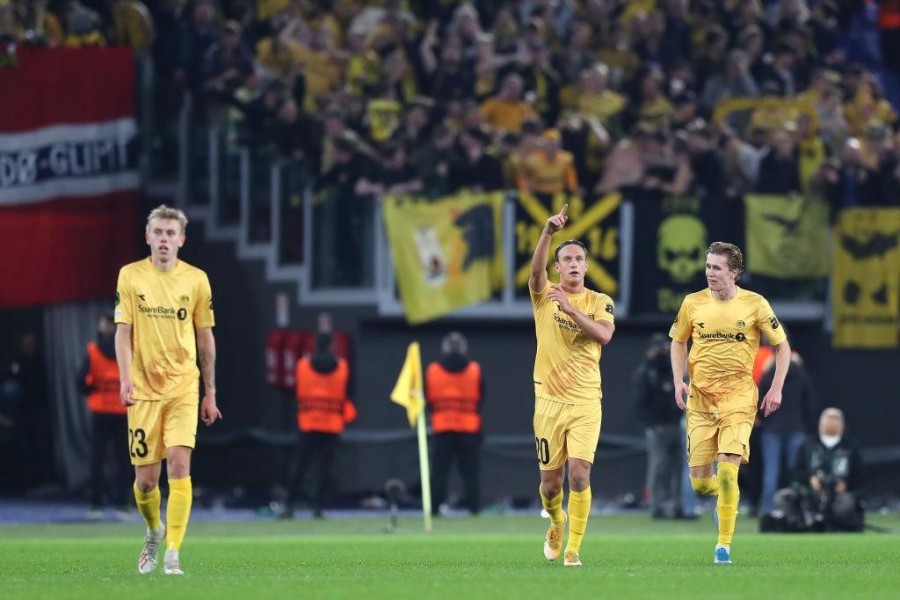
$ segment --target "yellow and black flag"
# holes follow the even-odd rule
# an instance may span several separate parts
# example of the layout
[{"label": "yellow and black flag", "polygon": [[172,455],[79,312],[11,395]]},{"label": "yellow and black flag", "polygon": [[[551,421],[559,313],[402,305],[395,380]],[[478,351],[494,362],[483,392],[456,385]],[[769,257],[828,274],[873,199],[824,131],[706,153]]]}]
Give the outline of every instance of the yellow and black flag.
[{"label": "yellow and black flag", "polygon": [[840,348],[896,348],[898,344],[898,317],[900,313],[900,208],[853,208],[841,211],[835,228],[834,251],[834,272],[832,280],[833,312],[833,346]]},{"label": "yellow and black flag", "polygon": [[771,194],[750,194],[745,197],[746,215],[746,243],[747,269],[749,273],[782,279],[806,279],[827,277],[829,270],[828,252],[829,206],[822,198],[812,195],[799,197]]},{"label": "yellow and black flag", "polygon": [[[515,223],[516,247],[515,251],[516,269],[515,281],[518,295],[528,297],[527,286],[531,271],[531,263],[535,247],[548,218],[561,210],[563,204],[568,204],[569,224],[554,236],[556,243],[569,239],[577,239],[585,245],[590,266],[585,278],[591,287],[615,297],[619,295],[619,210],[622,197],[617,193],[611,193],[598,198],[582,198],[575,194],[535,195],[528,193],[519,193],[517,197]],[[553,265],[555,248],[551,248],[549,264]],[[554,281],[557,275],[551,268],[550,275]]]},{"label": "yellow and black flag", "polygon": [[408,323],[422,323],[442,316],[459,308],[487,300],[495,289],[502,287],[504,267],[502,245],[502,215],[503,196],[500,192],[487,194],[463,193],[435,200],[417,198],[387,197],[384,203],[384,217],[402,302]]}]

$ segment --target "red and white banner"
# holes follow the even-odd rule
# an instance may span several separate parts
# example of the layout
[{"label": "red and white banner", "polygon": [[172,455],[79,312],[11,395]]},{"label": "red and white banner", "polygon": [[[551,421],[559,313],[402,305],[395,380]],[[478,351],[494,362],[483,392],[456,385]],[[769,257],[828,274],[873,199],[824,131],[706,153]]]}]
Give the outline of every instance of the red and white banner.
[{"label": "red and white banner", "polygon": [[20,49],[15,68],[0,69],[0,238],[7,249],[7,258],[0,262],[0,309],[113,296],[118,268],[135,257],[139,246],[139,195],[138,150],[134,92],[135,83],[133,51],[127,47],[96,49]]}]

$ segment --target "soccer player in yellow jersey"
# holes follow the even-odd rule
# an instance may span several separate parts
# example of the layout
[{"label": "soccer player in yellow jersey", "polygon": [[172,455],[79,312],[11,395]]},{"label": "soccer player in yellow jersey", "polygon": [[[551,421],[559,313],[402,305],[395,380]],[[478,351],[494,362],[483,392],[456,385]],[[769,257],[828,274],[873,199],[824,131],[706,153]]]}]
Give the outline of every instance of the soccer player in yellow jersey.
[{"label": "soccer player in yellow jersey", "polygon": [[[129,453],[136,472],[134,491],[137,506],[147,525],[147,533],[138,564],[139,573],[146,574],[156,570],[159,544],[169,534],[163,569],[165,574],[182,575],[179,552],[187,527],[192,501],[190,458],[195,444],[198,416],[210,426],[222,416],[216,405],[214,319],[211,289],[206,273],[178,259],[178,252],[185,242],[186,217],[182,211],[161,205],[149,214],[145,235],[151,257],[125,266],[120,270],[117,286],[115,316],[117,327],[115,344],[120,376],[121,401],[128,407]],[[163,458],[167,463],[169,493],[167,509],[168,531],[160,516],[161,497],[158,485]],[[199,376],[202,371],[205,394],[201,404],[199,400]]]},{"label": "soccer player in yellow jersey", "polygon": [[[599,365],[601,347],[610,341],[614,332],[614,304],[609,296],[585,288],[584,279],[588,266],[585,246],[575,240],[563,241],[555,250],[555,267],[561,283],[552,285],[548,280],[547,269],[551,239],[567,222],[567,203],[559,213],[549,218],[542,231],[534,253],[529,284],[535,322],[537,349],[534,369],[535,403],[533,422],[541,480],[539,491],[544,509],[552,521],[544,542],[544,557],[552,561],[559,556],[567,520],[569,524],[569,535],[564,556],[564,566],[581,566],[579,553],[591,506],[590,472],[599,438],[601,422],[601,383]],[[563,488],[566,466],[569,484],[568,516],[562,508]]]},{"label": "soccer player in yellow jersey", "polygon": [[[736,245],[717,241],[708,248],[705,272],[709,288],[686,296],[670,331],[673,379],[676,405],[687,411],[687,450],[691,484],[696,493],[717,496],[718,541],[714,551],[714,564],[731,564],[731,547],[739,500],[738,467],[749,460],[749,439],[757,411],[758,391],[752,377],[752,370],[761,334],[765,334],[775,353],[775,373],[773,381],[760,406],[767,417],[781,406],[782,389],[789,366],[791,352],[784,330],[766,299],[760,295],[736,286],[736,280],[743,268],[743,254]],[[683,382],[684,366],[687,359],[690,387]],[[692,344],[688,358],[687,342],[690,337]]]}]

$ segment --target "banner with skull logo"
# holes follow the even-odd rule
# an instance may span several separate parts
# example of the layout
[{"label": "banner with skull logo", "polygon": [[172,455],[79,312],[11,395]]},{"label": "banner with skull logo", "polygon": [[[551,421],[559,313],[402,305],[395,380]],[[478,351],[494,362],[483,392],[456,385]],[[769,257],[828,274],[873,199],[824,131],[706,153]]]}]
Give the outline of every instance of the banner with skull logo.
[{"label": "banner with skull logo", "polygon": [[639,190],[632,194],[635,206],[635,234],[631,310],[632,314],[669,314],[677,312],[685,295],[705,286],[704,274],[707,250],[709,243],[707,228],[700,216],[700,202],[694,197],[677,198],[672,196],[661,198],[655,194],[644,198]]}]

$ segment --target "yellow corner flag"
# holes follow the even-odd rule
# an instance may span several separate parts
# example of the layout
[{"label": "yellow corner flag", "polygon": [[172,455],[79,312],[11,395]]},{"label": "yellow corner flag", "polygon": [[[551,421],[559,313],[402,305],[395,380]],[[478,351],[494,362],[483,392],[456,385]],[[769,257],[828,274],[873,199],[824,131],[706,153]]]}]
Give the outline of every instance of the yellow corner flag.
[{"label": "yellow corner flag", "polygon": [[424,415],[424,383],[419,343],[413,341],[409,346],[404,363],[396,384],[390,396],[392,401],[406,408],[410,426],[417,428],[417,434],[423,506],[424,529],[428,533],[432,532],[432,516],[429,461],[427,445],[427,433]]},{"label": "yellow corner flag", "polygon": [[405,407],[411,428],[415,427],[422,408],[424,393],[424,389],[419,343],[413,341],[409,346],[406,357],[396,384],[390,396],[392,401]]}]

